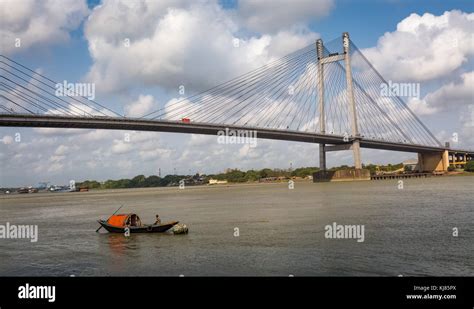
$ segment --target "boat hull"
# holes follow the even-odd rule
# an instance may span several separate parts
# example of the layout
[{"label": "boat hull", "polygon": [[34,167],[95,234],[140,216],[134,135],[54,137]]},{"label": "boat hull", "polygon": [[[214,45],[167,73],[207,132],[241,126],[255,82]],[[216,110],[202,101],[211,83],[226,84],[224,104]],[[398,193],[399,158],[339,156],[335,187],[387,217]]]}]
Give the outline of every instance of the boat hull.
[{"label": "boat hull", "polygon": [[[132,226],[128,226],[130,233],[160,233],[165,232],[180,222],[176,221],[175,222],[171,222],[158,225],[145,225],[138,227]],[[106,221],[102,220],[98,220],[98,223],[109,232],[112,233],[125,233],[125,227],[121,227],[113,226],[107,223]]]}]

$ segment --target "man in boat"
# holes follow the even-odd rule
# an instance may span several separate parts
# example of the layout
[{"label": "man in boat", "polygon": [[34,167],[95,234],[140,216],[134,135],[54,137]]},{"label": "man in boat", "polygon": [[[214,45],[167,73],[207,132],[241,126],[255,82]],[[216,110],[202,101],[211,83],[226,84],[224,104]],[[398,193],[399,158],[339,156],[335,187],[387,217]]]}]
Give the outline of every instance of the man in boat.
[{"label": "man in boat", "polygon": [[160,225],[161,224],[161,220],[158,214],[156,216],[156,220],[154,224],[155,225]]}]

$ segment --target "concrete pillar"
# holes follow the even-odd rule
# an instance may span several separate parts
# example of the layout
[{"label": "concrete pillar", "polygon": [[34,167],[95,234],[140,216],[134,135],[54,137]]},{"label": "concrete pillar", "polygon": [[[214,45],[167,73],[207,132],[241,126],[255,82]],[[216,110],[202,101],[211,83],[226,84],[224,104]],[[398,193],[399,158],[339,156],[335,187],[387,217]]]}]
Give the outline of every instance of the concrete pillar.
[{"label": "concrete pillar", "polygon": [[349,35],[346,31],[343,34],[343,46],[346,77],[347,90],[349,106],[349,112],[351,119],[351,125],[352,135],[355,139],[353,142],[353,151],[355,167],[357,170],[362,168],[360,153],[360,143],[358,139],[359,135],[357,121],[357,114],[354,95],[353,88],[351,68],[350,59],[350,44]]},{"label": "concrete pillar", "polygon": [[418,156],[419,172],[428,172],[427,168],[425,166],[425,155],[421,153],[419,153]]},{"label": "concrete pillar", "polygon": [[326,171],[326,157],[325,144],[319,144],[319,162],[320,170],[322,171]]},{"label": "concrete pillar", "polygon": [[446,149],[443,153],[442,157],[443,165],[443,169],[444,171],[448,171],[449,165],[450,165],[449,162],[449,151],[447,150]]},{"label": "concrete pillar", "polygon": [[361,157],[360,152],[360,144],[359,140],[354,140],[353,143],[353,153],[354,157],[355,169],[362,169]]},{"label": "concrete pillar", "polygon": [[418,153],[418,164],[419,172],[438,172],[447,171],[449,166],[449,154],[448,150],[443,151],[445,152],[439,153]]},{"label": "concrete pillar", "polygon": [[[318,61],[318,86],[317,84],[319,95],[319,117],[320,133],[325,135],[325,121],[324,98],[324,69],[323,65],[320,60],[324,57],[323,46],[323,42],[320,38],[316,42],[316,46]],[[326,159],[325,144],[319,144],[319,162],[321,171],[326,171]]]}]

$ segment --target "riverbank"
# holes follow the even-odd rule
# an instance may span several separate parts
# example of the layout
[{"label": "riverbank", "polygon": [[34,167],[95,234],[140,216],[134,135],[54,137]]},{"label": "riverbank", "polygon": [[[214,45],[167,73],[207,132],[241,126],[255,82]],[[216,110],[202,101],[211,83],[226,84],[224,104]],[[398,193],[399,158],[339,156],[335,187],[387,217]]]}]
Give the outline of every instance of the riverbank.
[{"label": "riverbank", "polygon": [[[291,180],[295,183],[313,183],[312,179],[286,179],[282,180],[261,182],[257,181],[251,182],[231,182],[224,184],[217,184],[211,185],[207,184],[197,185],[185,185],[183,189],[179,189],[179,186],[157,187],[129,188],[123,188],[109,189],[105,188],[97,189],[91,189],[87,192],[72,192],[64,191],[58,192],[40,191],[36,193],[24,194],[18,194],[15,192],[8,194],[0,194],[0,199],[5,198],[19,196],[35,198],[39,194],[55,195],[60,194],[75,195],[93,194],[99,192],[104,192],[115,193],[126,192],[131,190],[135,192],[144,192],[152,190],[188,190],[208,188],[210,189],[215,188],[243,186],[259,186],[283,184],[288,186],[288,182]],[[435,176],[438,177],[474,177],[474,172],[448,172],[447,174]],[[386,174],[385,177],[378,177],[376,181],[385,180],[392,180],[404,177],[394,177],[398,175],[395,175]],[[431,177],[425,177],[429,182]]]}]

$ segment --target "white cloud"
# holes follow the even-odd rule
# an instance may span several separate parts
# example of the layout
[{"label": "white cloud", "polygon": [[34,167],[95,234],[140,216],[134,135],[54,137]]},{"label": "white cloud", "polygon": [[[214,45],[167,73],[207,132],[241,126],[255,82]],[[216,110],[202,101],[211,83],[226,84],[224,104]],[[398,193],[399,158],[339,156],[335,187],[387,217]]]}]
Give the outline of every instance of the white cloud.
[{"label": "white cloud", "polygon": [[217,136],[203,135],[195,134],[191,134],[191,137],[189,142],[187,143],[191,146],[199,147],[208,145],[212,143],[215,143],[217,139]]},{"label": "white cloud", "polygon": [[62,171],[62,170],[64,166],[64,164],[58,163],[51,163],[53,164],[49,164],[48,167],[47,171],[50,173],[53,173]]},{"label": "white cloud", "polygon": [[407,103],[408,107],[417,115],[430,115],[435,113],[438,112],[438,108],[431,106],[427,103],[425,99],[414,98],[410,98],[408,102]]},{"label": "white cloud", "polygon": [[141,117],[153,110],[157,108],[156,103],[155,105],[154,97],[151,95],[139,95],[138,99],[125,107],[125,115],[128,117]]},{"label": "white cloud", "polygon": [[461,128],[459,134],[459,146],[465,148],[469,149],[474,150],[474,103],[471,103],[464,111],[461,115],[459,120],[461,124]]},{"label": "white cloud", "polygon": [[84,136],[80,137],[81,141],[83,141],[89,143],[94,143],[98,141],[102,141],[110,140],[116,137],[120,137],[123,136],[123,133],[118,131],[112,132],[108,130],[86,130],[88,131],[80,130],[84,132]]},{"label": "white cloud", "polygon": [[52,163],[58,163],[64,160],[66,157],[62,155],[54,155],[50,157],[49,161]]},{"label": "white cloud", "polygon": [[5,136],[1,139],[2,142],[7,145],[13,143],[13,139],[14,140],[12,136],[7,135]]},{"label": "white cloud", "polygon": [[260,32],[276,32],[282,29],[286,29],[297,24],[303,24],[312,19],[328,15],[331,10],[334,6],[334,0],[293,0],[290,2],[286,0],[239,0],[237,10],[240,18],[242,18],[245,24],[249,29]]},{"label": "white cloud", "polygon": [[[127,90],[134,86],[158,86],[178,92],[181,85],[185,87],[185,96],[197,91],[206,89],[264,64],[276,57],[280,57],[289,52],[303,47],[314,41],[316,35],[303,27],[282,31],[274,35],[253,36],[248,38],[238,37],[236,33],[242,28],[229,11],[223,10],[215,1],[199,2],[177,7],[173,6],[166,9],[162,6],[154,10],[154,1],[141,5],[123,4],[119,1],[106,1],[103,5],[95,8],[85,26],[85,35],[89,43],[89,49],[93,64],[88,74],[88,79],[94,82],[101,91],[114,91]],[[115,28],[113,18],[118,18],[121,24]],[[130,47],[123,43],[126,39],[130,40]],[[239,39],[237,48],[235,44],[234,39]]]},{"label": "white cloud", "polygon": [[[31,0],[2,0],[0,3],[0,40],[2,43],[0,46],[0,53],[7,54],[11,54],[17,51],[21,51],[33,46],[35,47],[64,42],[69,39],[69,31],[76,29],[88,13],[87,3],[83,0],[64,0],[60,1],[48,0],[39,1]],[[20,39],[20,47],[15,47],[16,39]]]},{"label": "white cloud", "polygon": [[120,140],[114,140],[114,143],[112,147],[112,153],[115,154],[125,154],[131,151],[133,148],[131,143]]},{"label": "white cloud", "polygon": [[119,160],[117,166],[121,169],[127,172],[131,171],[130,170],[133,166],[133,162],[131,160],[123,159],[124,160]]},{"label": "white cloud", "polygon": [[130,1],[116,0],[103,0],[102,3],[94,8],[93,13],[89,18],[87,27],[89,32],[95,36],[105,38],[109,41],[118,41],[122,42],[126,38],[145,38],[153,34],[155,27],[144,27],[144,23],[148,23],[153,20],[159,20],[172,9],[185,8],[189,7],[194,2],[186,0],[162,0],[158,1],[152,0]]},{"label": "white cloud", "polygon": [[271,36],[267,35],[262,37],[269,42],[265,45],[265,49],[268,54],[270,58],[270,61],[281,57],[295,51],[299,48],[301,48],[313,43],[319,38],[319,34],[312,32],[306,27],[297,27],[290,30],[283,30]]},{"label": "white cloud", "polygon": [[474,13],[464,13],[454,9],[439,16],[427,13],[420,16],[414,13],[398,23],[396,31],[386,33],[380,38],[376,47],[363,50],[363,52],[376,68],[388,79],[393,79],[399,81],[423,81],[436,79],[451,73],[462,66],[468,59],[474,55],[474,45],[472,31],[474,27]]},{"label": "white cloud", "polygon": [[140,151],[139,154],[141,159],[146,161],[149,160],[156,159],[160,159],[169,158],[171,152],[169,149],[165,149],[155,148],[156,149],[144,150]]},{"label": "white cloud", "polygon": [[64,145],[60,145],[60,147],[59,145],[55,151],[55,155],[62,156],[68,153],[70,147]]},{"label": "white cloud", "polygon": [[425,114],[432,114],[440,111],[453,110],[455,111],[459,109],[463,106],[474,104],[474,92],[473,88],[474,82],[474,71],[461,74],[460,80],[456,82],[451,82],[428,94],[422,99],[413,99],[409,101],[409,105],[415,113],[422,115]]}]

